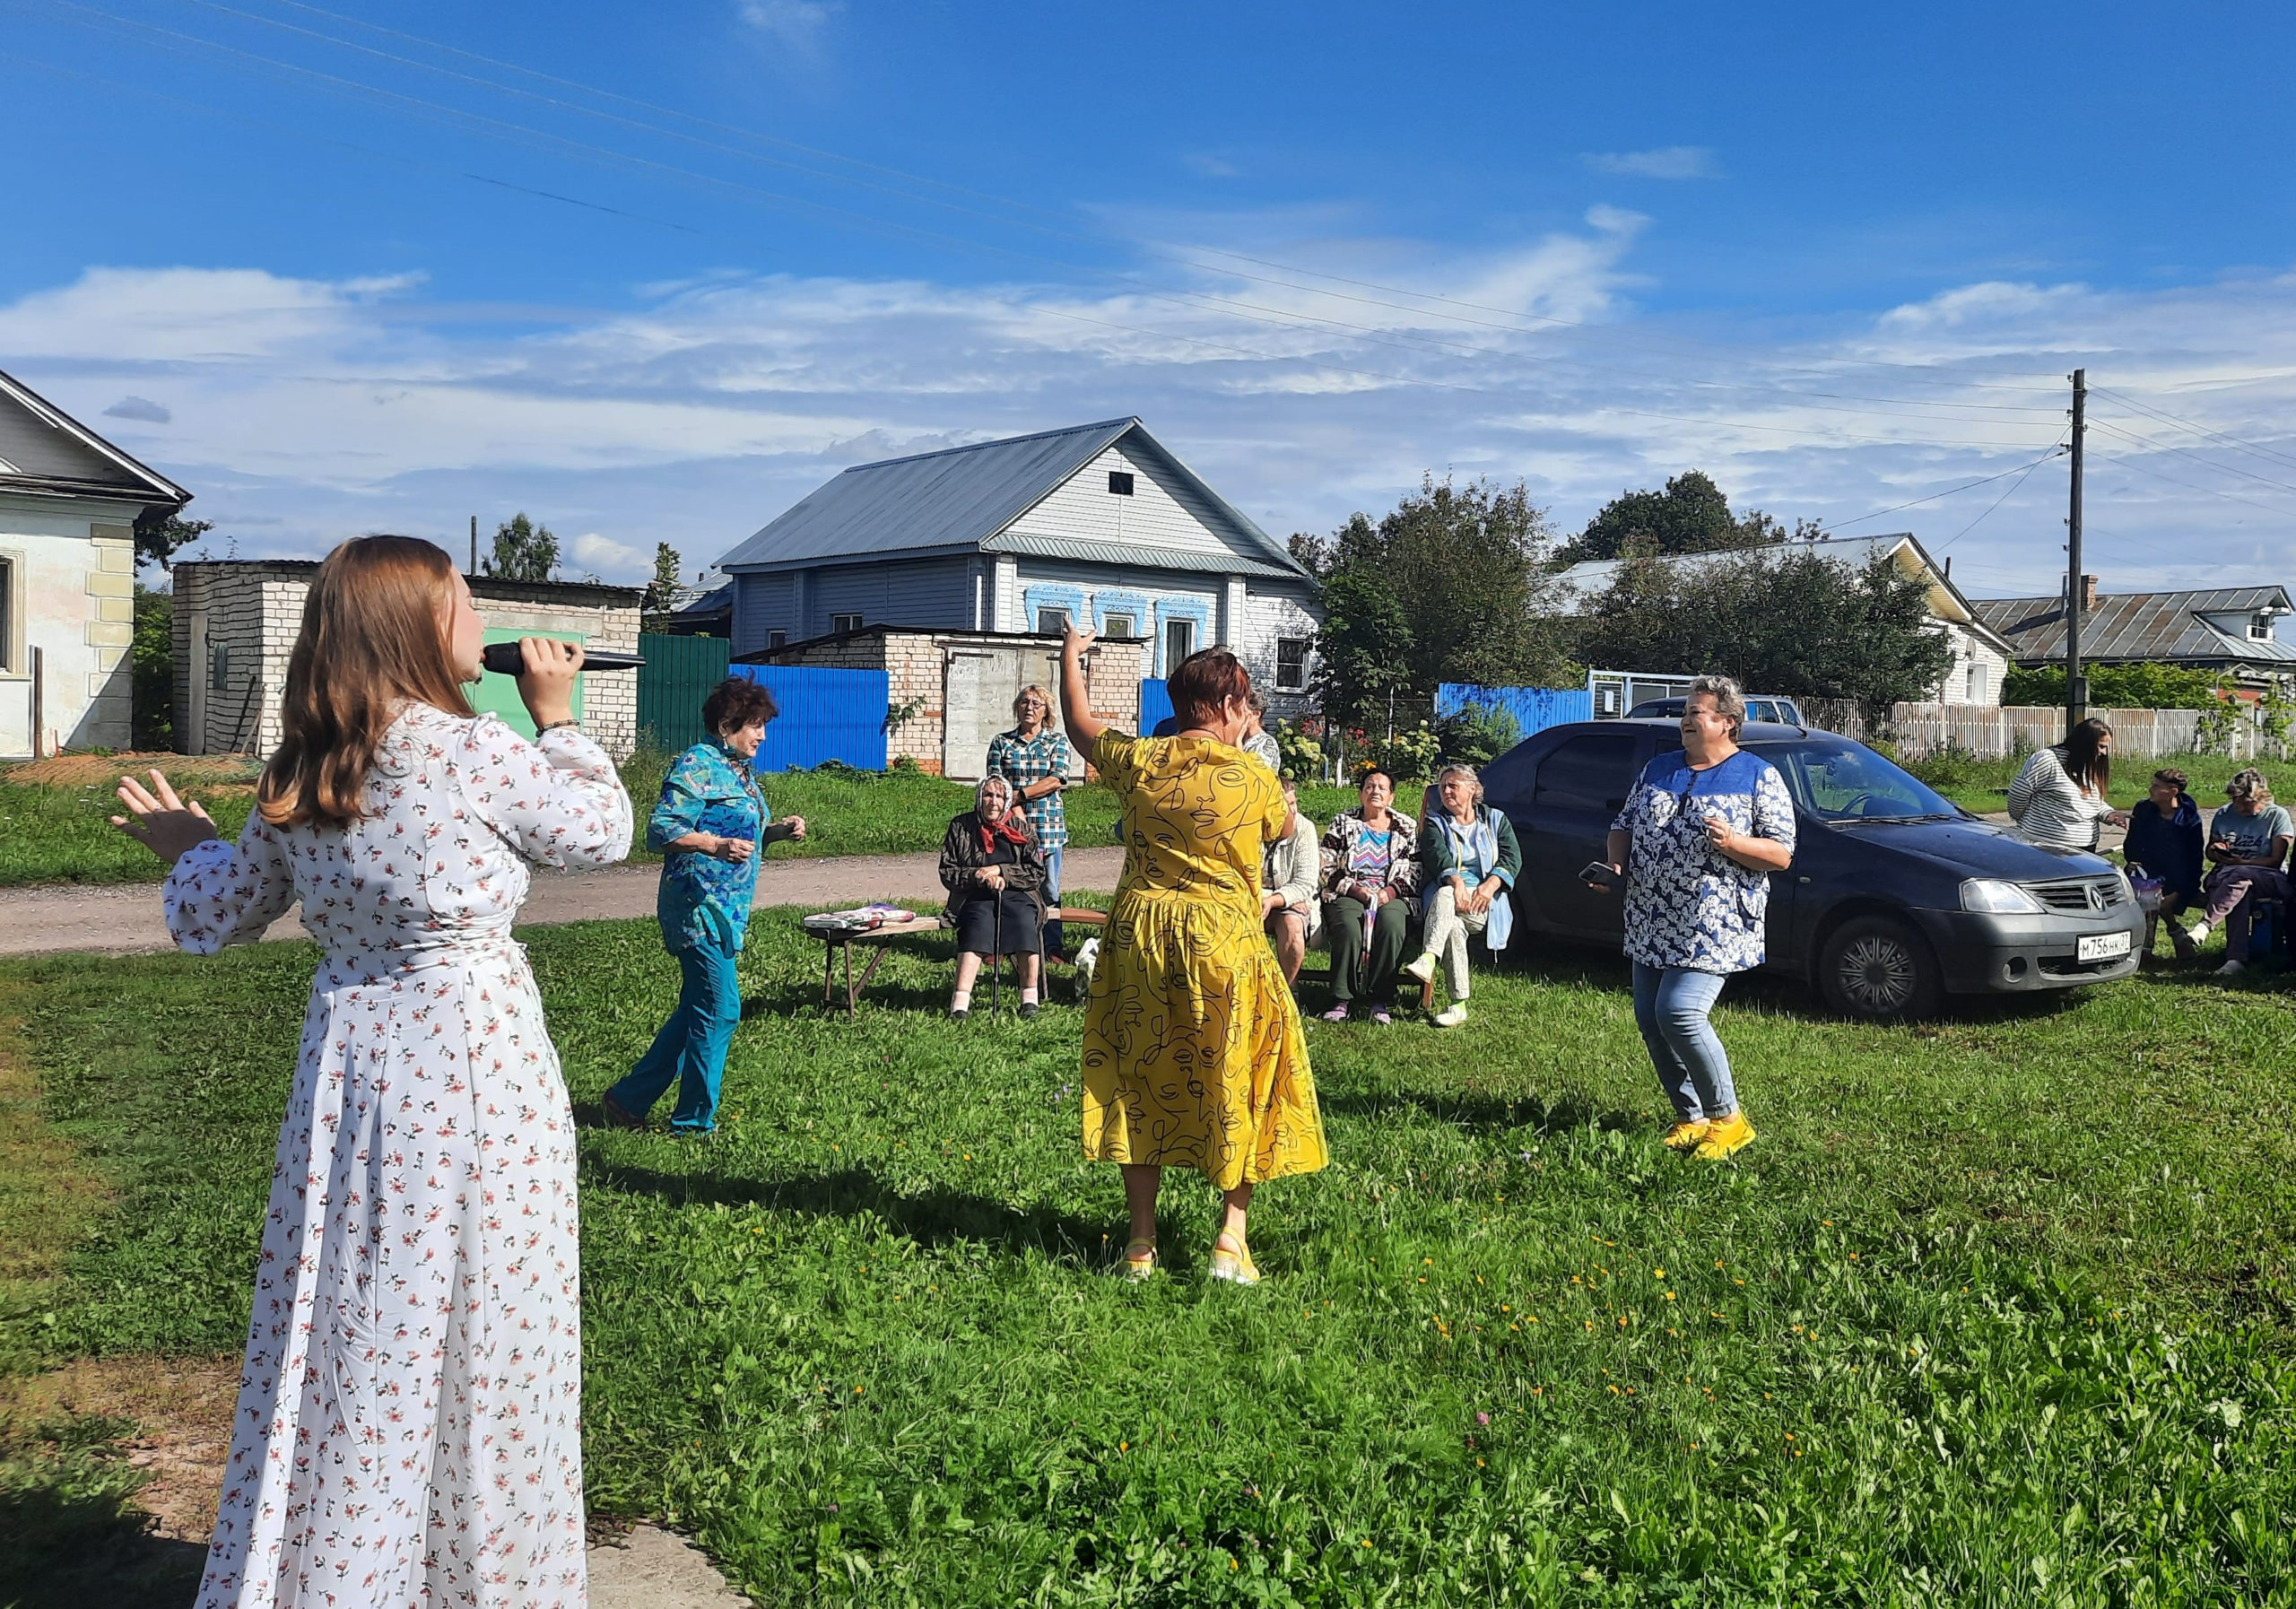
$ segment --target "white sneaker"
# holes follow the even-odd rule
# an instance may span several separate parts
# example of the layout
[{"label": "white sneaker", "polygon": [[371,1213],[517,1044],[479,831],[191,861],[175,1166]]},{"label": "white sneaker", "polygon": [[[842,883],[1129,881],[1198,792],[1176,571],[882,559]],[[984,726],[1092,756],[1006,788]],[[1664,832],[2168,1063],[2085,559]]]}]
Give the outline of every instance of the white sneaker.
[{"label": "white sneaker", "polygon": [[2235,958],[2228,960],[2215,970],[2215,976],[2227,978],[2237,976],[2244,971],[2246,964],[2242,960]]},{"label": "white sneaker", "polygon": [[2210,934],[2210,929],[2206,922],[2200,922],[2185,930],[2187,939],[2196,946],[2205,944]]},{"label": "white sneaker", "polygon": [[1100,938],[1094,936],[1084,941],[1076,952],[1073,964],[1077,972],[1089,983],[1093,973],[1100,946]]},{"label": "white sneaker", "polygon": [[1432,1024],[1440,1028],[1451,1028],[1464,1023],[1467,1017],[1467,1006],[1465,1001],[1457,1000],[1431,1018]]},{"label": "white sneaker", "polygon": [[1424,952],[1400,969],[1402,972],[1422,983],[1431,980],[1438,959],[1433,952]]}]

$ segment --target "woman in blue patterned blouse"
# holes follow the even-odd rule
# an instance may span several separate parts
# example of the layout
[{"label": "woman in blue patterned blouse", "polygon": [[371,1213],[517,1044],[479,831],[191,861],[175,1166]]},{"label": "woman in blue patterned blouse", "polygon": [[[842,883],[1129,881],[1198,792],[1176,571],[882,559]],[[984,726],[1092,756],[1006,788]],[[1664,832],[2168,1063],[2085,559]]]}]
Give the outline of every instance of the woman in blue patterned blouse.
[{"label": "woman in blue patterned blouse", "polygon": [[805,837],[806,822],[796,815],[768,825],[767,806],[751,769],[768,723],[778,711],[769,691],[754,681],[733,676],[713,690],[703,704],[703,726],[716,735],[687,750],[672,763],[647,828],[647,846],[665,856],[657,909],[665,947],[679,961],[683,979],[678,1005],[639,1063],[604,1097],[605,1117],[617,1126],[638,1127],[674,1078],[680,1088],[670,1122],[674,1132],[706,1135],[713,1130],[725,1061],[741,1012],[736,961],[745,939],[756,876],[755,855],[770,842]]},{"label": "woman in blue patterned blouse", "polygon": [[1681,719],[1683,749],[1655,755],[1610,829],[1606,851],[1612,872],[1626,875],[1625,952],[1632,961],[1636,1021],[1676,1115],[1664,1143],[1710,1161],[1726,1160],[1752,1141],[1755,1134],[1736,1100],[1727,1056],[1708,1016],[1727,975],[1762,964],[1769,874],[1789,866],[1796,841],[1795,810],[1781,778],[1767,761],[1736,746],[1745,709],[1735,682],[1719,675],[1694,679]]}]

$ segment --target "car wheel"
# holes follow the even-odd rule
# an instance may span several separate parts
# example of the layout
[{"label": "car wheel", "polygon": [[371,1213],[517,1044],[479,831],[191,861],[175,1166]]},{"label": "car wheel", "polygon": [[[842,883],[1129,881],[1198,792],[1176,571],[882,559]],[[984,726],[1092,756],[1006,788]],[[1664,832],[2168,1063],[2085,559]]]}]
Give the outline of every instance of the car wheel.
[{"label": "car wheel", "polygon": [[1821,954],[1817,981],[1830,1005],[1847,1013],[1877,1020],[1934,1015],[1943,994],[1937,964],[1926,941],[1901,919],[1884,916],[1866,916],[1846,921],[1830,935]]}]

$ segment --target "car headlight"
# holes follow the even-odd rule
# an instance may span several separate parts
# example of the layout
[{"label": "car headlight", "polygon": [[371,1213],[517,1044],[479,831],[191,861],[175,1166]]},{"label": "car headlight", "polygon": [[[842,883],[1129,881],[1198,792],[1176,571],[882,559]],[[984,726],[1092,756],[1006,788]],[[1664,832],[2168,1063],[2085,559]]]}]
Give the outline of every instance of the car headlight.
[{"label": "car headlight", "polygon": [[1995,879],[1969,879],[1961,884],[1961,907],[1966,911],[2001,914],[2044,914],[2047,909],[2036,896],[2015,883]]}]

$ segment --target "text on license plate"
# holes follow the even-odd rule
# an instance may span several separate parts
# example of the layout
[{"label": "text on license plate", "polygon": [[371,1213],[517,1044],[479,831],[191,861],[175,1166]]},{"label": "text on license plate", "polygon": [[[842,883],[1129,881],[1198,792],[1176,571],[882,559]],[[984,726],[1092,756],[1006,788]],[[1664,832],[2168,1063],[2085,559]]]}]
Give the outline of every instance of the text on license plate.
[{"label": "text on license plate", "polygon": [[2131,935],[2124,931],[2109,934],[2081,936],[2077,941],[2077,961],[2083,963],[2126,955],[2131,948]]}]

